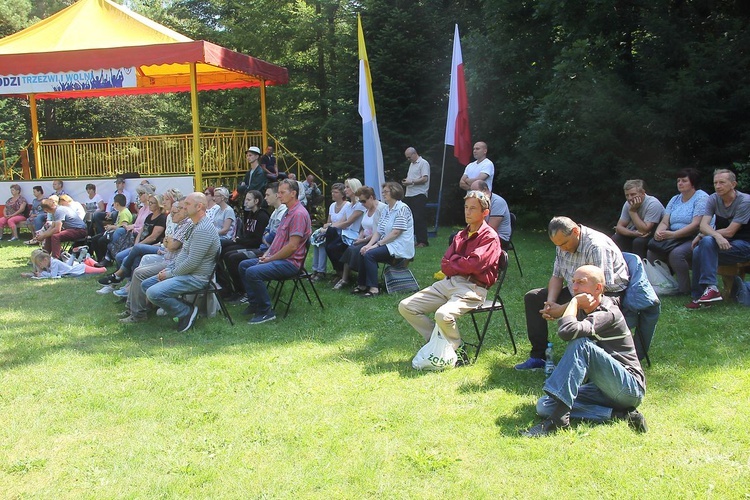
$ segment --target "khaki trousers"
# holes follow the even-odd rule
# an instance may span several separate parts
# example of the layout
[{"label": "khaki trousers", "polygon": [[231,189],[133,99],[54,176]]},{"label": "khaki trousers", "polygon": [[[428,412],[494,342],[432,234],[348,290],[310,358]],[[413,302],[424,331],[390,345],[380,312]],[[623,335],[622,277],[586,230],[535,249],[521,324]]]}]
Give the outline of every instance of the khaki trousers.
[{"label": "khaki trousers", "polygon": [[[488,290],[473,283],[463,276],[455,276],[436,282],[430,286],[399,302],[399,312],[423,337],[428,342],[436,323],[440,330],[451,343],[454,349],[459,347],[462,343],[456,322],[458,317],[480,306],[485,300]],[[426,315],[434,311],[434,320]]]}]

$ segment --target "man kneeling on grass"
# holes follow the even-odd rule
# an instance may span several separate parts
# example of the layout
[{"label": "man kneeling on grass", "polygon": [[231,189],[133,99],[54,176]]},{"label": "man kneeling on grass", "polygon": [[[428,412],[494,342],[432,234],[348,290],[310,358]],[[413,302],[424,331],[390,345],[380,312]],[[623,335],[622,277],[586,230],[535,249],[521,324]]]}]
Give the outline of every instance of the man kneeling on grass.
[{"label": "man kneeling on grass", "polygon": [[[498,278],[498,262],[501,252],[501,246],[497,233],[484,219],[489,214],[490,198],[480,191],[469,191],[465,197],[464,213],[467,227],[456,234],[441,262],[441,270],[447,277],[401,301],[399,305],[399,313],[429,342],[436,322],[445,337],[452,345],[458,356],[456,366],[462,366],[469,363],[456,322],[458,317],[478,307],[484,303],[488,290]],[[431,312],[436,313],[434,321],[426,315]]]},{"label": "man kneeling on grass", "polygon": [[557,366],[544,385],[545,395],[537,402],[537,413],[546,420],[521,433],[528,437],[545,436],[558,430],[568,428],[570,417],[600,422],[618,418],[627,420],[629,425],[639,432],[647,432],[645,417],[636,410],[645,395],[645,376],[637,356],[631,333],[619,309],[609,297],[603,295],[605,279],[601,268],[585,264],[575,271],[572,282],[573,297],[558,322],[558,336],[569,343]]},{"label": "man kneeling on grass", "polygon": [[178,297],[203,288],[213,273],[220,244],[218,232],[210,217],[206,217],[206,199],[204,193],[196,192],[187,196],[183,202],[188,216],[193,221],[193,230],[185,242],[181,251],[173,262],[155,276],[144,280],[140,285],[151,303],[165,310],[169,318],[178,317],[177,330],[182,333],[191,327],[197,315],[197,307],[187,304]]}]

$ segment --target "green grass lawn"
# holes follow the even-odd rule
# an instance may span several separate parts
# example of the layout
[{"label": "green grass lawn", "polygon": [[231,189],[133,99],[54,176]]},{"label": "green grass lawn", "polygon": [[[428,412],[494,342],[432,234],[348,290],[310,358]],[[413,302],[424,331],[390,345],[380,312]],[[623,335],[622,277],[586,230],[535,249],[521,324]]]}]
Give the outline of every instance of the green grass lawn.
[{"label": "green grass lawn", "polygon": [[[400,317],[396,307],[401,295],[366,300],[320,285],[325,311],[296,298],[288,318],[261,325],[247,326],[238,307],[229,307],[238,324],[232,328],[222,317],[200,319],[187,334],[175,334],[171,320],[157,317],[145,324],[122,326],[114,317],[123,309],[112,296],[97,296],[95,277],[32,281],[18,277],[27,268],[28,246],[1,242],[0,255],[0,498],[362,498],[681,498],[685,497],[746,498],[750,495],[750,348],[750,310],[731,303],[697,311],[684,310],[685,298],[666,298],[650,355],[654,365],[646,370],[649,391],[642,407],[651,431],[638,435],[622,422],[603,425],[578,424],[570,431],[537,441],[521,438],[517,432],[536,422],[534,405],[541,392],[543,373],[519,373],[512,368],[528,354],[522,294],[547,283],[555,250],[544,233],[520,232],[515,238],[525,276],[521,277],[512,257],[503,294],[520,350],[514,357],[500,316],[496,316],[477,364],[441,373],[416,373],[409,365],[422,340]],[[444,250],[448,228],[428,248],[419,250],[412,269],[421,285],[430,284]],[[461,319],[464,336],[474,335],[468,318]],[[562,354],[563,343],[555,338],[555,353]]]}]

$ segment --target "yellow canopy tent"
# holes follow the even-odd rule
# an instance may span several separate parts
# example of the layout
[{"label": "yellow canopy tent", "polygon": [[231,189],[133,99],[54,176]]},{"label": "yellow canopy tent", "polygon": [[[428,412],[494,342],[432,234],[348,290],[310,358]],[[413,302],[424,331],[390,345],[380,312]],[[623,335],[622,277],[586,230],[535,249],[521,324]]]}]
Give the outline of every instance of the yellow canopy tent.
[{"label": "yellow canopy tent", "polygon": [[82,0],[21,31],[0,40],[0,96],[28,96],[31,107],[32,139],[37,160],[39,138],[35,100],[47,98],[70,98],[168,92],[191,92],[193,127],[193,153],[197,186],[201,183],[199,118],[197,90],[205,90],[260,87],[262,134],[265,148],[267,142],[265,86],[288,83],[288,74],[285,68],[203,41],[195,41],[108,0]]}]

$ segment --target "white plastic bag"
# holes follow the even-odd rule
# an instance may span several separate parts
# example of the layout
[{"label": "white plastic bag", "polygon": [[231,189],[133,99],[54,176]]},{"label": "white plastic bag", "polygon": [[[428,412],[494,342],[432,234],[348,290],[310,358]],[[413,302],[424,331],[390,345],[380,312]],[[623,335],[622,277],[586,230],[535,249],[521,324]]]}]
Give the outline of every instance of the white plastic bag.
[{"label": "white plastic bag", "polygon": [[429,342],[422,347],[415,356],[412,361],[413,369],[420,370],[437,371],[454,367],[457,360],[457,355],[451,344],[447,340],[439,330],[438,326],[435,325]]},{"label": "white plastic bag", "polygon": [[645,259],[643,262],[648,279],[658,296],[674,295],[679,293],[678,283],[671,274],[667,265],[663,261],[655,260],[653,263]]}]

